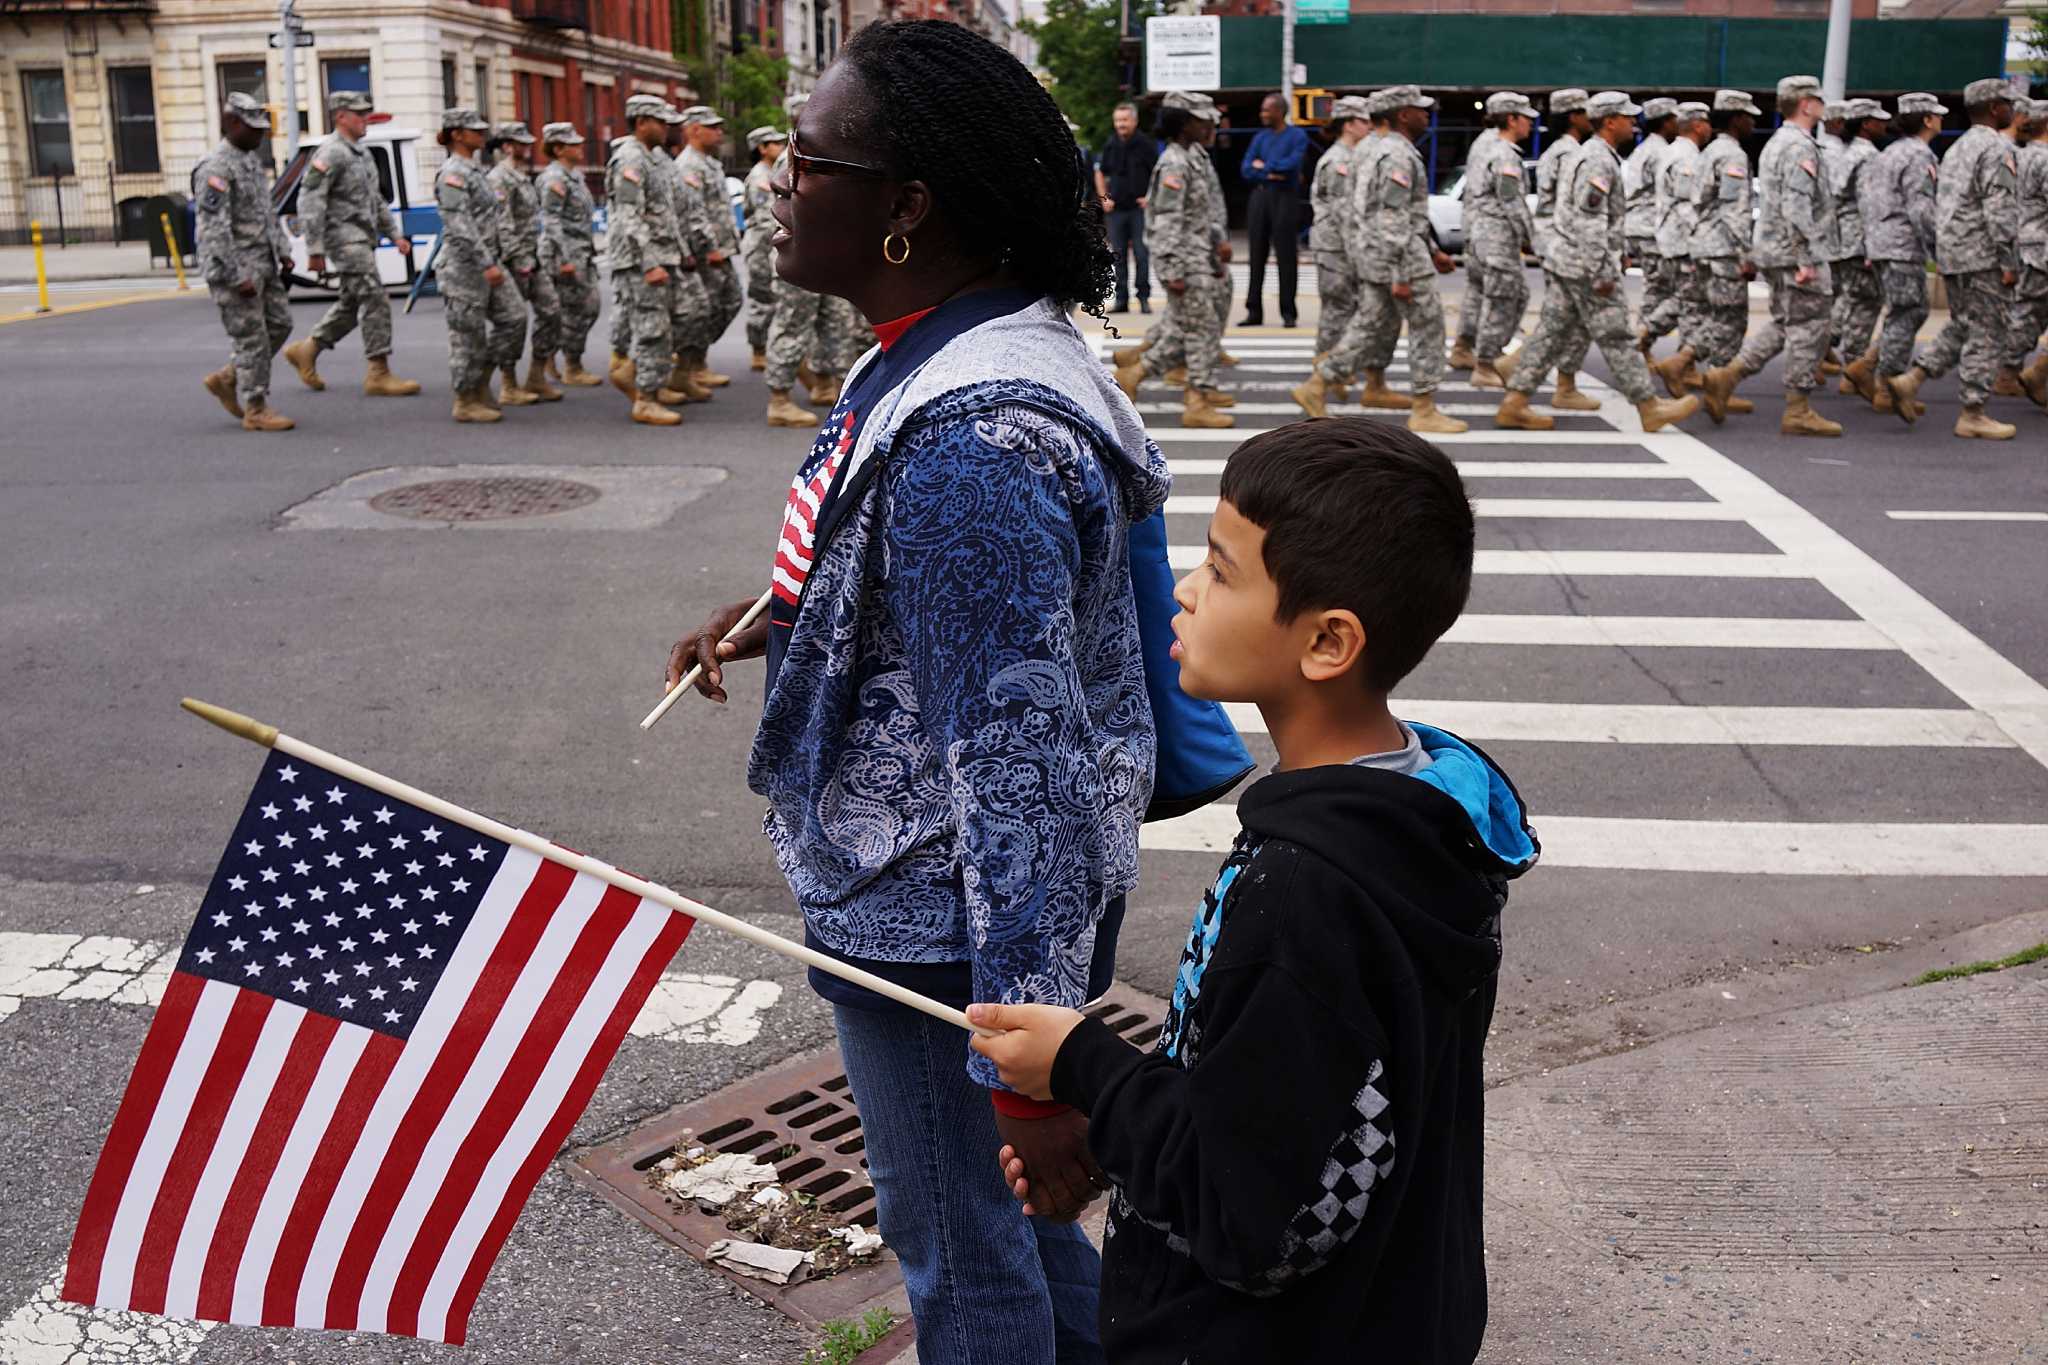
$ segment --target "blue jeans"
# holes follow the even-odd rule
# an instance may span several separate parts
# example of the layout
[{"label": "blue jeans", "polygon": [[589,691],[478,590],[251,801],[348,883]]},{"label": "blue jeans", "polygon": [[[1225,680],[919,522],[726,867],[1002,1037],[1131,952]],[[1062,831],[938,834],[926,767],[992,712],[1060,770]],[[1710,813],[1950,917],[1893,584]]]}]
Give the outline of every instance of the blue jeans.
[{"label": "blue jeans", "polygon": [[1145,211],[1141,208],[1114,209],[1106,215],[1107,236],[1115,259],[1114,299],[1119,306],[1126,304],[1131,293],[1127,292],[1126,255],[1127,249],[1134,263],[1131,279],[1134,283],[1136,297],[1142,301],[1150,299],[1149,254],[1145,239]]},{"label": "blue jeans", "polygon": [[835,1016],[842,1057],[862,1122],[868,1170],[878,1193],[879,1231],[899,1259],[916,1326],[920,1365],[1102,1365],[1098,1320],[1100,1257],[1078,1226],[1025,1217],[1004,1183],[995,1158],[1000,1145],[988,1092],[965,1075],[966,1035],[954,1027],[906,1009],[875,1010],[836,1005]]}]

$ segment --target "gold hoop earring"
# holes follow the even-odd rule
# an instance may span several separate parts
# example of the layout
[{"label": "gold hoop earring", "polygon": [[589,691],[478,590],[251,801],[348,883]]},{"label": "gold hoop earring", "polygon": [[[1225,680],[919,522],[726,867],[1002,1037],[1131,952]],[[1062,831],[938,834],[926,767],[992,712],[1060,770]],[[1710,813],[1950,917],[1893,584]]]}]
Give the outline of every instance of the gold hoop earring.
[{"label": "gold hoop earring", "polygon": [[[892,265],[900,265],[907,261],[910,255],[911,245],[907,236],[893,233],[885,235],[882,245],[882,253],[886,262]],[[891,255],[891,241],[901,242],[901,255]]]}]

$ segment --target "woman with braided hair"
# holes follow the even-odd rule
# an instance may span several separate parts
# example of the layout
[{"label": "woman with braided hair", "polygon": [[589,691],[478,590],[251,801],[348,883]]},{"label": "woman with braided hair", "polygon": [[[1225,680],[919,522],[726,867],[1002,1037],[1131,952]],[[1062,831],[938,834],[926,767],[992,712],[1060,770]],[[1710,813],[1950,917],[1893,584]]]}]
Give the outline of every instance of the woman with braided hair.
[{"label": "woman with braided hair", "polygon": [[[666,681],[701,663],[700,691],[723,702],[722,668],[766,655],[765,706],[747,777],[770,807],[766,827],[815,947],[957,1007],[975,999],[1079,1005],[1108,987],[1125,894],[1137,881],[1137,828],[1155,794],[1155,709],[1140,632],[1134,530],[1150,531],[1170,484],[1162,457],[1068,315],[1076,304],[1099,316],[1114,272],[1089,165],[1048,93],[1012,55],[955,23],[899,20],[864,27],[826,72],[793,127],[786,169],[773,180],[776,270],[790,285],[848,299],[874,327],[879,342],[858,364],[791,483],[763,621],[721,646],[752,600],[724,607],[672,649]],[[1102,1360],[1096,1323],[1100,1259],[1073,1222],[1106,1184],[1086,1150],[1084,1116],[1007,1091],[959,1030],[814,971],[812,985],[832,1003],[845,1069],[860,1108],[883,1237],[901,1259],[923,1361],[1029,1365]],[[1035,1216],[1020,1212],[993,1157],[1007,1143],[1028,1163]]]}]

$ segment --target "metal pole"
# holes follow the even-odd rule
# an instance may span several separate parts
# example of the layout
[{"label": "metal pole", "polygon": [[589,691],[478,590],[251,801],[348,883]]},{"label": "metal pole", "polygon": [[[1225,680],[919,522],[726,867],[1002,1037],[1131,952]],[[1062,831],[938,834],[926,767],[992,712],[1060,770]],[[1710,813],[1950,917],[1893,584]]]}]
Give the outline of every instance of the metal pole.
[{"label": "metal pole", "polygon": [[52,174],[53,194],[55,201],[58,229],[58,244],[60,249],[68,249],[68,233],[66,228],[61,175]]},{"label": "metal pole", "polygon": [[1281,90],[1287,119],[1291,121],[1294,114],[1294,84],[1293,80],[1296,9],[1295,0],[1284,0],[1281,64]]},{"label": "metal pole", "polygon": [[283,53],[284,116],[288,127],[286,165],[295,157],[300,145],[300,133],[298,115],[296,34],[300,22],[294,11],[295,0],[279,0],[280,41]]},{"label": "metal pole", "polygon": [[166,212],[160,214],[160,222],[178,281],[177,288],[181,291],[187,290],[188,286],[183,268],[181,244],[174,230],[170,215]]},{"label": "metal pole", "polygon": [[45,265],[42,228],[40,221],[31,220],[30,228],[38,296],[37,313],[46,313],[50,311],[49,295]]},{"label": "metal pole", "polygon": [[1837,103],[1845,98],[1852,18],[1851,0],[1831,0],[1830,5],[1822,83],[1824,100]]}]

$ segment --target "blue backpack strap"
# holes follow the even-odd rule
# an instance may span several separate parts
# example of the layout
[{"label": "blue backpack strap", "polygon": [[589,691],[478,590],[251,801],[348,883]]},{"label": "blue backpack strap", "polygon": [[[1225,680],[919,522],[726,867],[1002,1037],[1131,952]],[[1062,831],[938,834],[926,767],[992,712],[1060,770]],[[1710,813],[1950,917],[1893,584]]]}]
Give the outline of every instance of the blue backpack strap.
[{"label": "blue backpack strap", "polygon": [[1220,798],[1252,772],[1255,762],[1219,702],[1194,699],[1179,687],[1179,664],[1169,655],[1174,638],[1169,624],[1179,609],[1173,598],[1175,579],[1169,560],[1164,512],[1156,512],[1131,528],[1128,546],[1148,693],[1154,716],[1157,739],[1154,791],[1144,819],[1148,822],[1183,816]]}]

